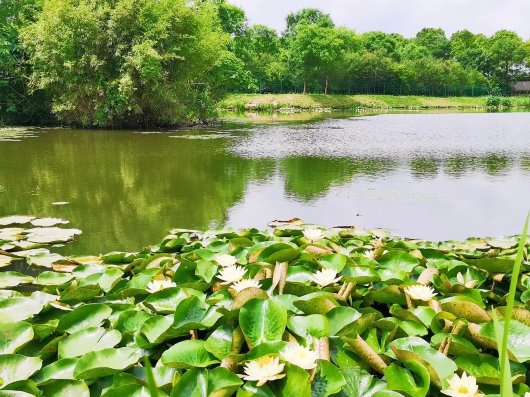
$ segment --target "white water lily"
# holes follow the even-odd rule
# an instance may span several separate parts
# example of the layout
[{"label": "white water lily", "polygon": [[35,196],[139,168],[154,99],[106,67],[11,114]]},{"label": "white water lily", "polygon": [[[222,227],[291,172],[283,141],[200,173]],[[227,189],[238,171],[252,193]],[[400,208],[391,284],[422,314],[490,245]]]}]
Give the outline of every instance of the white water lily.
[{"label": "white water lily", "polygon": [[235,266],[229,266],[221,269],[217,277],[222,280],[221,284],[226,285],[238,282],[243,278],[246,272],[245,268],[243,266],[239,266],[233,265]]},{"label": "white water lily", "polygon": [[316,283],[320,285],[322,287],[336,283],[343,277],[341,276],[337,277],[337,272],[331,269],[324,269],[319,271],[318,271],[312,276],[312,280]]},{"label": "white water lily", "polygon": [[234,256],[226,254],[219,254],[215,256],[215,260],[219,265],[223,267],[227,267],[232,266],[236,264],[237,260]]},{"label": "white water lily", "polygon": [[257,280],[253,279],[244,279],[234,283],[229,287],[231,288],[237,293],[238,293],[248,288],[259,288],[262,286],[261,285]]},{"label": "white water lily", "polygon": [[456,277],[458,282],[459,283],[467,288],[474,288],[474,287],[476,284],[476,280],[474,280],[464,276],[463,274],[459,272]]},{"label": "white water lily", "polygon": [[314,369],[317,365],[316,360],[318,359],[318,355],[315,351],[308,348],[300,345],[297,343],[289,343],[287,347],[286,347],[281,351],[280,355],[283,360],[307,370]]},{"label": "white water lily", "polygon": [[427,302],[433,299],[437,295],[432,287],[421,285],[415,285],[404,288],[404,292],[413,299],[416,300],[426,301]]},{"label": "white water lily", "polygon": [[147,289],[150,293],[154,293],[162,290],[167,288],[176,287],[176,283],[171,280],[167,279],[164,279],[160,280],[156,279],[151,281],[147,284]]},{"label": "white water lily", "polygon": [[322,239],[324,236],[323,232],[321,230],[314,228],[308,228],[310,229],[305,229],[303,232],[304,237],[312,242],[314,242]]},{"label": "white water lily", "polygon": [[449,388],[445,390],[442,390],[442,393],[452,397],[477,397],[483,395],[478,392],[478,387],[476,382],[476,378],[472,376],[468,376],[464,371],[461,378],[455,373],[452,378],[448,380]]},{"label": "white water lily", "polygon": [[282,374],[284,368],[284,364],[280,364],[278,356],[265,356],[255,360],[248,362],[244,368],[245,375],[242,375],[242,378],[249,381],[256,381],[258,387],[264,385],[267,381],[271,381],[284,378],[286,374]]}]

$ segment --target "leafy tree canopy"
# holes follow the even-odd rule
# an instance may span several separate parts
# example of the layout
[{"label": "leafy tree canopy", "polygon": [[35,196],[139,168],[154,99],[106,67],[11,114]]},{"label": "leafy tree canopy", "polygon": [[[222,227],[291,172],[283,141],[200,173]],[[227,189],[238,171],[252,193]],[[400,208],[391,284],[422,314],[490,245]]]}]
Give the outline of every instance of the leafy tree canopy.
[{"label": "leafy tree canopy", "polygon": [[120,125],[160,125],[196,121],[206,117],[211,106],[208,94],[208,72],[219,58],[227,40],[217,21],[215,4],[207,2],[194,2],[183,0],[45,0],[39,19],[22,30],[22,40],[31,58],[33,68],[32,87],[50,92],[53,98],[53,111],[64,123],[99,126]]}]

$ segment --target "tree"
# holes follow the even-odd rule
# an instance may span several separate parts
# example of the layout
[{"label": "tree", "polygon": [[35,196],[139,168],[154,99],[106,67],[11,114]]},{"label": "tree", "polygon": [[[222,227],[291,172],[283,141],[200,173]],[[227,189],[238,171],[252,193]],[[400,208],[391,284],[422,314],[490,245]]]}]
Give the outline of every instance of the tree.
[{"label": "tree", "polygon": [[404,37],[398,34],[389,34],[382,32],[369,32],[363,34],[360,36],[361,46],[368,52],[377,52],[387,57],[393,58],[395,60],[399,60],[400,56],[399,49],[404,46],[407,41]]},{"label": "tree", "polygon": [[290,48],[295,61],[302,72],[304,83],[304,88],[303,93],[307,94],[307,86],[308,78],[313,76],[322,75],[325,80],[325,88],[324,93],[327,94],[329,85],[329,78],[333,71],[340,61],[344,48],[344,42],[337,29],[312,25],[302,24],[297,27]]},{"label": "tree", "polygon": [[375,92],[377,87],[387,81],[396,81],[395,71],[394,73],[395,62],[391,58],[387,56],[383,49],[377,52],[369,52],[365,51],[352,58],[348,70],[354,81],[361,82],[364,84],[372,86]]},{"label": "tree", "polygon": [[487,58],[489,62],[490,69],[486,73],[493,77],[498,81],[500,88],[506,92],[510,90],[511,83],[516,79],[518,75],[524,72],[525,60],[527,54],[525,45],[522,39],[513,31],[502,30],[495,33],[488,41],[488,45],[485,52]]},{"label": "tree", "polygon": [[218,12],[221,28],[227,33],[228,33],[234,37],[241,36],[245,30],[247,23],[245,14],[243,9],[228,3],[224,0],[218,0]]},{"label": "tree", "polygon": [[223,52],[210,73],[212,82],[212,90],[217,93],[232,92],[237,93],[254,92],[258,92],[258,83],[253,75],[247,68],[244,62],[231,51],[223,51]]},{"label": "tree", "polygon": [[0,122],[19,123],[37,122],[49,119],[49,110],[47,98],[45,98],[43,92],[30,92],[27,82],[31,72],[28,62],[28,55],[20,44],[19,30],[24,26],[34,21],[40,9],[40,1],[1,0],[0,5]]},{"label": "tree", "polygon": [[416,41],[410,40],[403,45],[398,49],[399,59],[400,61],[413,60],[418,60],[432,56],[428,49],[423,46],[419,45]]},{"label": "tree", "polygon": [[446,36],[444,30],[439,28],[425,28],[416,34],[416,42],[421,46],[425,47],[433,57],[437,58],[446,59],[449,54],[449,41]]},{"label": "tree", "polygon": [[212,106],[208,73],[214,66],[225,48],[226,36],[219,27],[216,5],[207,1],[196,2],[184,0],[44,0],[42,12],[36,22],[23,29],[22,34],[23,43],[31,56],[33,87],[46,90],[52,97],[53,111],[62,122],[91,126],[111,126],[168,125],[199,121],[209,116]]},{"label": "tree", "polygon": [[456,32],[451,36],[450,43],[450,51],[453,58],[459,62],[465,67],[475,68],[473,69],[483,70],[486,62],[485,55],[486,44],[487,40],[486,36],[479,34],[476,35],[468,30],[462,30],[457,32]]},{"label": "tree", "polygon": [[335,26],[330,16],[317,9],[311,8],[307,8],[301,10],[297,12],[291,13],[286,17],[287,28],[285,32],[284,31],[284,36],[288,37],[296,33],[296,30],[299,25],[315,25],[319,27],[326,28],[332,28]]},{"label": "tree", "polygon": [[244,62],[245,67],[258,83],[264,83],[272,79],[277,69],[277,64],[279,60],[281,44],[277,32],[263,25],[255,25],[246,29],[243,34],[235,39],[233,45],[235,55]]}]

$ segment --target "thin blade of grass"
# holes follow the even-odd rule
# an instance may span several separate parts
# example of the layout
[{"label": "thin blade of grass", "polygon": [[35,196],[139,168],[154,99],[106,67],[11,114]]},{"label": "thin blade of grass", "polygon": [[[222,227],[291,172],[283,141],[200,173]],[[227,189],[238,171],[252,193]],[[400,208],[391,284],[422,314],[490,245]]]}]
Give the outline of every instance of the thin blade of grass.
[{"label": "thin blade of grass", "polygon": [[147,356],[145,357],[144,358],[144,366],[146,373],[146,380],[149,392],[151,397],[159,397],[159,390],[156,383],[153,372],[151,364]]},{"label": "thin blade of grass", "polygon": [[516,290],[519,278],[519,275],[526,244],[530,215],[528,213],[519,243],[516,257],[514,263],[505,312],[504,313],[504,329],[502,335],[502,342],[501,349],[499,353],[501,378],[501,397],[511,397],[513,393],[508,354],[508,341],[510,325],[515,299]]},{"label": "thin blade of grass", "polygon": [[494,327],[495,335],[495,339],[497,344],[497,348],[499,352],[499,364],[501,373],[500,386],[501,397],[513,397],[513,391],[511,381],[511,369],[509,363],[508,355],[502,355],[501,350],[502,352],[503,330],[496,311],[492,306],[492,316]]}]

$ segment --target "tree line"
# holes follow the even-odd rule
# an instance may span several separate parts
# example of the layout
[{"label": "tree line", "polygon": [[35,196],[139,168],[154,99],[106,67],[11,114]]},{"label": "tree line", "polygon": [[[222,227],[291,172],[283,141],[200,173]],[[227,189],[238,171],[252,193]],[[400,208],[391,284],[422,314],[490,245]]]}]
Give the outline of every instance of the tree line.
[{"label": "tree line", "polygon": [[513,81],[530,78],[530,41],[525,41],[514,32],[502,30],[489,37],[463,30],[448,37],[442,29],[424,28],[413,38],[379,32],[357,33],[351,29],[336,26],[330,16],[316,9],[305,9],[287,16],[285,30],[280,33],[263,25],[249,25],[243,10],[222,0],[0,0],[0,123],[56,123],[87,126],[159,126],[198,122],[214,115],[216,102],[228,92],[302,92],[306,93],[355,92],[360,85],[377,93],[447,95],[451,87],[479,87],[491,93],[509,93]]},{"label": "tree line", "polygon": [[506,30],[499,31],[489,37],[466,30],[458,31],[449,38],[441,28],[423,28],[414,38],[407,38],[395,33],[371,32],[359,34],[350,29],[336,26],[329,16],[316,9],[305,9],[287,16],[285,29],[280,35],[274,30],[262,25],[249,26],[245,23],[244,14],[240,13],[238,29],[232,33],[233,39],[230,44],[234,55],[233,68],[239,75],[231,90],[249,92],[269,89],[280,82],[287,93],[291,87],[302,87],[301,92],[318,92],[327,93],[334,85],[335,91],[361,84],[379,86],[384,84],[399,85],[401,93],[410,94],[418,87],[438,88],[435,93],[444,94],[444,88],[453,86],[486,87],[489,93],[508,94],[514,81],[527,78],[530,74],[530,40],[526,42],[514,32]]}]

